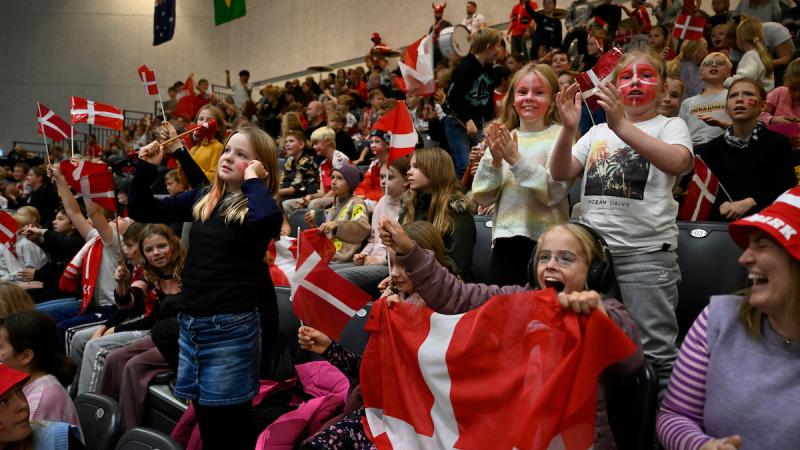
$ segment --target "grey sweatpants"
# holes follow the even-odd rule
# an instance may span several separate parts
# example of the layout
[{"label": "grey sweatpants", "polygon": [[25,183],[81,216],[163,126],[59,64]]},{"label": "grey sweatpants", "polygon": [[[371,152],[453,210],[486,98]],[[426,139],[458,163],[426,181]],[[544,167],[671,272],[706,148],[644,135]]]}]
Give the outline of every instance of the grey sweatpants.
[{"label": "grey sweatpants", "polygon": [[681,278],[676,251],[659,251],[646,254],[630,256],[614,256],[614,268],[624,304],[637,324],[642,342],[645,355],[654,368],[659,380],[659,391],[666,389],[678,351],[676,343],[678,327],[675,311],[678,300],[678,284]]}]

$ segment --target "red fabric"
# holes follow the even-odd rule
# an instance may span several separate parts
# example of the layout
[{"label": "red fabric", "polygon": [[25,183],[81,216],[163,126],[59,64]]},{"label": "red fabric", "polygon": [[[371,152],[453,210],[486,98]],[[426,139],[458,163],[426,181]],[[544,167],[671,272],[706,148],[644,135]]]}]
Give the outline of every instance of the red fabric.
[{"label": "red fabric", "polygon": [[607,317],[597,310],[585,317],[566,311],[558,304],[552,289],[495,296],[482,306],[459,316],[437,314],[428,308],[400,303],[389,309],[384,299],[373,305],[366,326],[370,338],[363,355],[360,380],[366,412],[365,429],[379,449],[406,448],[448,448],[477,449],[496,448],[585,450],[591,446],[594,438],[597,378],[607,366],[632,354],[637,346]]},{"label": "red fabric", "polygon": [[11,214],[6,211],[0,211],[0,244],[6,247],[12,254],[16,256],[15,246],[17,237],[18,223]]},{"label": "red fabric", "polygon": [[146,64],[144,64],[138,68],[137,72],[141,81],[145,88],[148,95],[158,95],[159,93],[155,72],[149,68]]},{"label": "red fabric", "polygon": [[195,108],[194,102],[195,98],[193,78],[191,74],[186,80],[182,88],[178,93],[176,97],[176,101],[175,116],[183,117],[185,121],[190,121],[194,118]]},{"label": "red fabric", "polygon": [[[529,27],[532,21],[531,17],[527,12],[524,4],[518,3],[513,7],[509,17],[510,21],[510,36],[515,37],[522,36],[527,28]],[[535,2],[530,2],[535,11],[537,7]]]},{"label": "red fabric", "polygon": [[90,200],[103,208],[116,213],[116,200],[114,186],[113,176],[107,164],[101,162],[97,163],[81,160],[65,160],[60,163],[61,170],[65,177],[67,182],[73,190],[80,193],[85,200]]},{"label": "red fabric", "polygon": [[271,277],[275,286],[290,287],[289,276],[293,274],[296,266],[297,252],[297,239],[282,235],[278,241],[274,240],[270,241],[268,249],[269,257],[269,268]]},{"label": "red fabric", "polygon": [[412,153],[418,141],[418,136],[414,127],[413,121],[405,101],[398,101],[395,107],[377,121],[371,128],[390,132],[391,136],[389,144],[389,149],[387,161],[387,166],[394,160],[406,155]]},{"label": "red fabric", "polygon": [[37,119],[38,123],[37,134],[43,134],[47,137],[57,142],[59,142],[70,137],[71,133],[71,125],[70,125],[43,104],[37,101]]},{"label": "red fabric", "polygon": [[709,219],[717,194],[720,184],[718,179],[711,171],[700,156],[695,156],[694,165],[694,169],[695,173],[689,186],[682,206],[678,214],[679,220],[686,221],[704,221]]},{"label": "red fabric", "polygon": [[631,17],[636,20],[639,26],[639,33],[648,33],[652,27],[652,26],[649,14],[645,6],[640,6],[640,7],[632,11]]},{"label": "red fabric", "polygon": [[706,21],[707,20],[703,17],[687,15],[682,13],[678,15],[673,28],[672,36],[679,40],[699,40],[704,38],[703,33]]},{"label": "red fabric", "polygon": [[749,234],[754,229],[759,229],[770,235],[795,259],[800,259],[800,235],[798,231],[800,227],[800,187],[794,187],[779,196],[771,205],[759,212],[734,222],[729,227],[729,232],[733,240],[743,249],[747,247]]},{"label": "red fabric", "polygon": [[602,81],[610,82],[615,68],[619,59],[623,56],[623,51],[619,47],[615,47],[602,55],[593,68],[576,76],[577,81],[584,100],[588,108],[593,112],[599,108],[597,101],[596,89]]},{"label": "red fabric", "polygon": [[196,141],[201,142],[206,141],[210,141],[215,138],[217,132],[218,126],[216,119],[212,119],[200,125],[191,125],[195,131],[193,134]]},{"label": "red fabric", "polygon": [[292,285],[292,306],[296,317],[336,340],[340,337],[341,332],[356,312],[370,300],[371,296],[346,279],[337,274],[328,265],[336,251],[331,241],[316,229],[304,230],[299,237],[298,259],[295,271],[289,278]]},{"label": "red fabric", "polygon": [[195,95],[194,102],[194,116],[196,116],[200,109],[204,106],[210,103],[210,95],[207,93],[199,92]]},{"label": "red fabric", "polygon": [[91,241],[86,242],[81,249],[67,266],[62,275],[59,282],[59,290],[66,292],[75,292],[79,287],[78,282],[79,276],[83,287],[82,296],[82,306],[79,314],[83,314],[91,302],[96,283],[98,276],[100,264],[102,259],[103,245],[101,237],[98,235]]},{"label": "red fabric", "polygon": [[384,195],[384,191],[381,188],[381,181],[380,172],[381,166],[380,162],[376,159],[370,165],[362,181],[356,188],[354,192],[354,196],[361,196],[367,199],[377,201]]},{"label": "red fabric", "polygon": [[408,95],[416,95],[429,96],[433,94],[435,89],[435,81],[433,67],[433,37],[430,35],[425,35],[415,42],[406,48],[402,61],[398,62],[398,65],[402,74],[402,82],[401,89]]},{"label": "red fabric", "polygon": [[361,98],[363,101],[367,101],[368,95],[368,89],[366,83],[362,80],[359,84],[358,86],[352,87]]},{"label": "red fabric", "polygon": [[73,124],[78,123],[86,123],[100,127],[109,128],[122,131],[124,122],[123,111],[115,106],[92,101],[84,98],[72,96],[71,99],[71,119]]}]

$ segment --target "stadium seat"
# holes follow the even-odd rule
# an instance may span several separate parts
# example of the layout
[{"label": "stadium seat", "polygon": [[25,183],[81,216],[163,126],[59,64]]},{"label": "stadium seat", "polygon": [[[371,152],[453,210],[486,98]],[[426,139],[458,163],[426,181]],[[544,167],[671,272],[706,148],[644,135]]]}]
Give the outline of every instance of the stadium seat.
[{"label": "stadium seat", "polygon": [[737,262],[742,252],[729,236],[726,223],[698,222],[678,222],[679,234],[677,251],[682,280],[679,285],[679,299],[676,312],[679,328],[678,342],[681,342],[698,315],[709,302],[710,296],[722,294],[732,294],[746,285],[746,269]]},{"label": "stadium seat", "polygon": [[[305,221],[304,217],[308,209],[304,208],[295,210],[292,214],[288,219],[291,231],[290,232],[290,236],[297,237],[297,231],[298,227],[302,230],[309,228]],[[324,211],[320,210],[316,210],[315,213],[316,224],[319,225],[323,223],[324,219]]]},{"label": "stadium seat", "polygon": [[352,319],[347,324],[341,334],[341,345],[348,350],[358,355],[362,354],[366,345],[369,336],[365,330],[364,326],[368,318],[372,303],[368,303],[364,308],[360,309]]},{"label": "stadium seat", "polygon": [[605,384],[608,415],[610,425],[619,449],[624,450],[633,450],[652,449],[655,435],[655,420],[658,403],[658,382],[654,370],[645,359],[641,368],[633,374],[625,376],[607,374],[602,378]]},{"label": "stadium seat", "polygon": [[118,403],[110,397],[94,393],[83,393],[76,398],[75,403],[84,437],[86,448],[96,450],[112,450],[123,430],[121,413]]},{"label": "stadium seat", "polygon": [[121,438],[116,446],[116,450],[182,450],[182,447],[170,437],[158,431],[152,429],[141,427],[137,427],[126,432]]},{"label": "stadium seat", "polygon": [[473,251],[473,266],[472,270],[476,282],[481,283],[489,283],[489,271],[492,246],[492,216],[484,215],[475,215],[474,218],[476,230],[476,242]]}]

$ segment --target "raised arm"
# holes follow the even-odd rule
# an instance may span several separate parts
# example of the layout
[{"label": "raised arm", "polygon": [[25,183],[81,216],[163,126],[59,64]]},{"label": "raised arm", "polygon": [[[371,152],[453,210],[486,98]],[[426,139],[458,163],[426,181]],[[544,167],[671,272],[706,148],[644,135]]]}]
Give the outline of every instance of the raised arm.
[{"label": "raised arm", "polygon": [[572,146],[580,118],[581,110],[581,94],[577,83],[574,83],[566,89],[559,91],[556,97],[556,103],[563,122],[563,126],[550,157],[550,174],[555,181],[566,181],[579,175],[583,169],[581,162],[572,155]]},{"label": "raised arm", "polygon": [[77,201],[73,195],[58,165],[51,164],[48,168],[51,177],[54,181],[66,213],[77,230],[84,239],[88,239],[90,233],[93,228],[90,222],[83,215]]},{"label": "raised arm", "polygon": [[153,196],[151,185],[155,182],[157,175],[157,166],[161,161],[164,153],[157,142],[155,141],[140,149],[139,158],[134,164],[135,169],[129,193],[129,202],[128,209],[130,217],[137,221],[147,223],[159,223],[188,222],[193,220],[192,213],[192,207],[201,191],[197,189],[180,193],[175,196],[158,200]]}]

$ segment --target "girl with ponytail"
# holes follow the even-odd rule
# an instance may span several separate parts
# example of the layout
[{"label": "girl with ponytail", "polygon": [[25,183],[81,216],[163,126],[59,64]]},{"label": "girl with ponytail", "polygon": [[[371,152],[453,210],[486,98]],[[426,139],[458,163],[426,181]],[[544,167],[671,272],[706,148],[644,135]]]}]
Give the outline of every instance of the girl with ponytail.
[{"label": "girl with ponytail", "polygon": [[764,88],[766,92],[770,92],[775,86],[772,58],[769,51],[764,44],[764,37],[762,23],[759,19],[752,17],[743,17],[736,29],[736,45],[743,54],[739,62],[736,74],[724,81],[727,89],[735,80],[743,78],[750,78],[758,81]]}]

